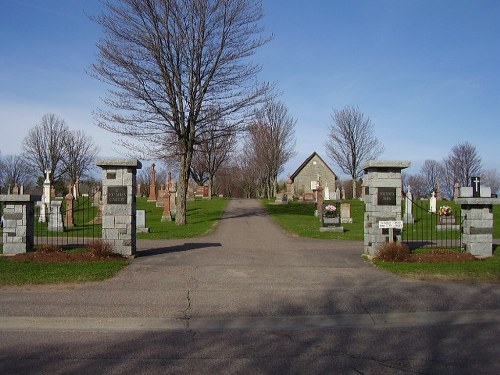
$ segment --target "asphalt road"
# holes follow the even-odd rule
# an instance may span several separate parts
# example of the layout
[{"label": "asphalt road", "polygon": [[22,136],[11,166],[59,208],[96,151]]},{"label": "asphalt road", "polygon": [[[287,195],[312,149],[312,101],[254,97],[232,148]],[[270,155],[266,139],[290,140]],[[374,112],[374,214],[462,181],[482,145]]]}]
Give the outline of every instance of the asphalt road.
[{"label": "asphalt road", "polygon": [[104,282],[69,285],[8,287],[0,288],[0,374],[42,373],[59,374],[93,373],[106,374],[336,374],[500,374],[500,289],[497,284],[480,284],[402,279],[379,270],[361,258],[362,243],[298,238],[287,235],[267,216],[256,200],[232,200],[216,231],[207,237],[188,240],[138,241],[139,256],[113,279]]}]

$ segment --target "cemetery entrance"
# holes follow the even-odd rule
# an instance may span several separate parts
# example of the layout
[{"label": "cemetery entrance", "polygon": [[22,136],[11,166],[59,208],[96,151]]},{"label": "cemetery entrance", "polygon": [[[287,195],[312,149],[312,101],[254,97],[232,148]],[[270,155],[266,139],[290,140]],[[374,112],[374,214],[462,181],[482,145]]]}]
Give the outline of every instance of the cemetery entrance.
[{"label": "cemetery entrance", "polygon": [[464,219],[461,214],[460,206],[448,201],[439,201],[439,205],[436,205],[436,199],[433,195],[430,200],[424,201],[410,200],[407,195],[406,200],[406,206],[411,205],[411,209],[406,208],[402,214],[402,218],[404,223],[401,240],[409,246],[412,250],[420,248],[447,249],[451,249],[463,251],[462,233],[463,221]]}]

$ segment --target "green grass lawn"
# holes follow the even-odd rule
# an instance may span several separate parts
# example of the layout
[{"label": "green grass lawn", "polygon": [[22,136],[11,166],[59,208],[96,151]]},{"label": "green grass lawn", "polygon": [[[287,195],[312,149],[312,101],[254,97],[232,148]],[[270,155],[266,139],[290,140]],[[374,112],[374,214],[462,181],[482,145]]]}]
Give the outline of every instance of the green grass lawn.
[{"label": "green grass lawn", "polygon": [[[353,223],[345,223],[341,225],[344,227],[344,233],[334,232],[320,232],[321,220],[313,215],[316,209],[316,204],[306,203],[302,203],[298,201],[292,201],[286,204],[274,204],[274,202],[269,200],[262,200],[266,210],[278,223],[282,227],[288,232],[295,235],[304,237],[326,239],[363,240],[364,201],[356,200],[348,200],[342,202],[351,204],[351,216],[353,219]],[[332,201],[325,201],[325,204],[337,204]]]},{"label": "green grass lawn", "polygon": [[147,202],[147,198],[137,198],[137,210],[146,210],[146,227],[150,228],[150,233],[137,233],[137,239],[168,239],[196,237],[208,234],[215,228],[230,200],[223,198],[213,198],[212,200],[204,199],[198,199],[187,202],[187,224],[182,226],[176,225],[174,221],[161,222],[163,211],[163,207],[156,207],[156,202]]},{"label": "green grass lawn", "polygon": [[108,260],[98,261],[90,261],[59,263],[37,263],[30,261],[10,261],[4,257],[0,257],[0,285],[46,284],[57,283],[76,283],[94,281],[100,281],[112,277],[130,262],[125,259]]}]

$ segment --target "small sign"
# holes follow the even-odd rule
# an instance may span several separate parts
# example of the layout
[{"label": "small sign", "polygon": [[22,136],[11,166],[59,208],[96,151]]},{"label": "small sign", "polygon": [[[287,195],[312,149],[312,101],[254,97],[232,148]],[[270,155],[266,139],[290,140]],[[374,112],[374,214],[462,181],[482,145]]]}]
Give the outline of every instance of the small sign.
[{"label": "small sign", "polygon": [[127,186],[109,186],[107,192],[107,203],[110,204],[127,204]]},{"label": "small sign", "polygon": [[378,197],[377,201],[378,205],[382,205],[395,206],[396,204],[396,188],[388,187],[379,187],[378,190]]},{"label": "small sign", "polygon": [[399,229],[403,229],[403,221],[399,220],[396,220],[392,221],[380,221],[379,224],[379,228],[383,229],[392,228]]}]

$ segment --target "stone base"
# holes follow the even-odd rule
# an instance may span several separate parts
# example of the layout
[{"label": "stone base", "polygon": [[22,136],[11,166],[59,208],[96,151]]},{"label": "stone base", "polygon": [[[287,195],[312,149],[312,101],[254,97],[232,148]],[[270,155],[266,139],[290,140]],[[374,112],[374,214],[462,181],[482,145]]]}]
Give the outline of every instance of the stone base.
[{"label": "stone base", "polygon": [[408,214],[403,216],[402,220],[404,224],[414,224],[414,219],[412,215],[410,214]]},{"label": "stone base", "polygon": [[342,233],[344,232],[344,228],[341,226],[330,226],[326,227],[320,227],[320,232],[338,232]]},{"label": "stone base", "polygon": [[456,231],[460,230],[460,225],[454,224],[437,224],[436,228],[438,232],[439,231]]},{"label": "stone base", "polygon": [[161,219],[161,222],[168,222],[172,221],[172,215],[163,215]]},{"label": "stone base", "polygon": [[341,216],[341,223],[353,223],[353,219],[351,218],[342,218]]}]

